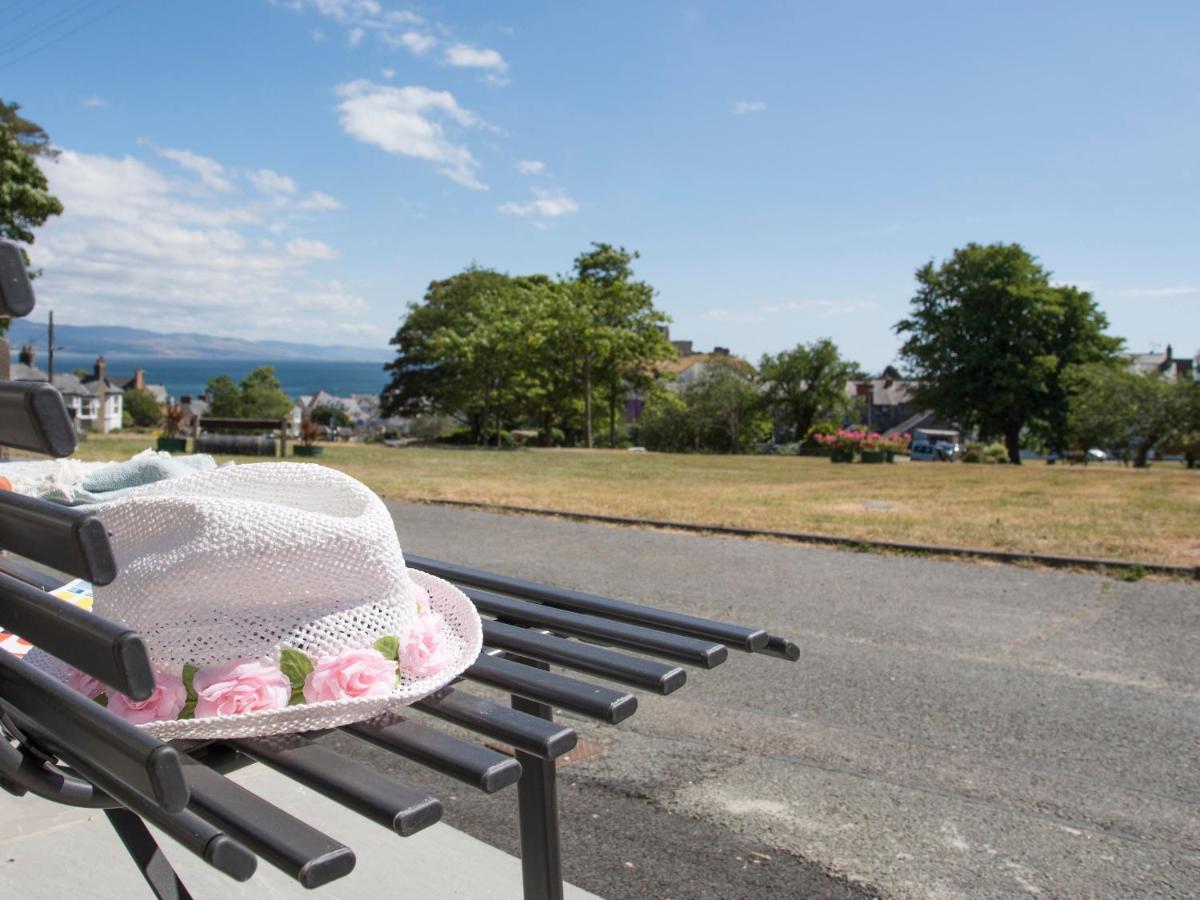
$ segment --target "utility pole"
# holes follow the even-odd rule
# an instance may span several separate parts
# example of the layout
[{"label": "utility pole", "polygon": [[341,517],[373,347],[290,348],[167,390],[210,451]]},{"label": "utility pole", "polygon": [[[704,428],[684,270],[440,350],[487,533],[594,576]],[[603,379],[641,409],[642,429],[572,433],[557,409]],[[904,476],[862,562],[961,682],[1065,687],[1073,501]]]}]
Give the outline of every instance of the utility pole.
[{"label": "utility pole", "polygon": [[54,367],[55,342],[54,333],[54,315],[53,310],[49,310],[48,333],[48,381],[53,387]]}]

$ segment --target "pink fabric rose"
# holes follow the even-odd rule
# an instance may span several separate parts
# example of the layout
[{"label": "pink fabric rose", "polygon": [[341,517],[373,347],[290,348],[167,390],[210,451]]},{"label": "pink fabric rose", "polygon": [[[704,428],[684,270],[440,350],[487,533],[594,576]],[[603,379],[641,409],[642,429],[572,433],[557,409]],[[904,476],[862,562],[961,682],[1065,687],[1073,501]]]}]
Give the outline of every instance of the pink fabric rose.
[{"label": "pink fabric rose", "polygon": [[339,655],[321,657],[306,678],[303,687],[304,698],[309,703],[386,695],[391,693],[396,680],[396,665],[376,650],[368,648],[345,651]]},{"label": "pink fabric rose", "polygon": [[287,707],[292,693],[291,683],[277,665],[259,660],[242,659],[226,664],[199,669],[194,675],[193,686],[197,697],[195,718],[237,715],[263,710],[281,709]]},{"label": "pink fabric rose", "polygon": [[399,647],[399,660],[402,669],[414,677],[421,678],[436,675],[450,662],[450,652],[444,637],[444,622],[440,613],[428,612],[418,616]]},{"label": "pink fabric rose", "polygon": [[141,701],[134,701],[124,694],[114,691],[108,693],[108,710],[131,724],[139,725],[161,720],[172,720],[178,717],[187,699],[186,690],[180,678],[167,672],[155,671],[155,689],[148,699]]},{"label": "pink fabric rose", "polygon": [[68,671],[66,682],[69,687],[88,698],[93,699],[108,690],[107,686],[97,679],[72,667]]}]

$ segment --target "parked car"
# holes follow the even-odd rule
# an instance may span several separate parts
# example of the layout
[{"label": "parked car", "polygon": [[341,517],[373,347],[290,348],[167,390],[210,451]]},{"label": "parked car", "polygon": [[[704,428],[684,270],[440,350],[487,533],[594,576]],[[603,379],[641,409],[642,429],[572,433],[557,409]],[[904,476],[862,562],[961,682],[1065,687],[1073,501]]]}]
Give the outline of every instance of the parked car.
[{"label": "parked car", "polygon": [[931,462],[942,461],[946,461],[945,457],[934,444],[924,442],[912,444],[910,448],[910,460],[914,462],[925,461]]}]

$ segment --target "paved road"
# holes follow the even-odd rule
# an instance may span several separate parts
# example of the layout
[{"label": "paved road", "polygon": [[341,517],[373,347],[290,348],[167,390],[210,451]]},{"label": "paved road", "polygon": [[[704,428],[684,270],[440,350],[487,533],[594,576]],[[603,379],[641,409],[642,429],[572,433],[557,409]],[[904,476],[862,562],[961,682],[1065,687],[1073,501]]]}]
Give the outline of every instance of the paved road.
[{"label": "paved road", "polygon": [[[669,698],[643,697],[639,714],[616,730],[577,723],[596,756],[564,769],[564,798],[569,814],[564,840],[569,879],[609,897],[854,896],[858,890],[826,872],[886,897],[1200,897],[1200,588],[1180,581],[1125,583],[1084,575],[814,549],[777,543],[681,535],[406,504],[391,504],[403,546],[412,552],[706,616],[768,626],[799,641],[803,657],[795,664],[737,654],[718,671],[692,674],[685,689]],[[494,800],[449,804],[450,822],[484,838],[516,820]]]}]

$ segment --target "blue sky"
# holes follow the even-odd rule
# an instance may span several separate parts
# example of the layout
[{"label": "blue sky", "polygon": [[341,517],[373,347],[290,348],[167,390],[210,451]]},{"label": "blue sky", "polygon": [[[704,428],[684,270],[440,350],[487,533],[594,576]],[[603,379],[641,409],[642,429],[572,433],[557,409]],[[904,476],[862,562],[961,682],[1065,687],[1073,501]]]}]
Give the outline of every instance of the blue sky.
[{"label": "blue sky", "polygon": [[1059,278],[1090,289],[1133,350],[1173,343],[1178,354],[1200,351],[1200,5],[1193,3],[470,3],[402,5],[376,0],[236,0],[188,3],[147,0],[15,0],[0,31],[0,94],[45,127],[64,154],[46,169],[68,211],[41,233],[32,255],[45,271],[39,297],[63,321],[381,346],[428,282],[475,263],[513,272],[565,272],[590,241],[610,241],[642,252],[638,273],[656,286],[676,336],[750,356],[827,336],[870,370],[894,360],[898,342],[890,327],[906,312],[915,267],[969,241],[1019,241]]}]

